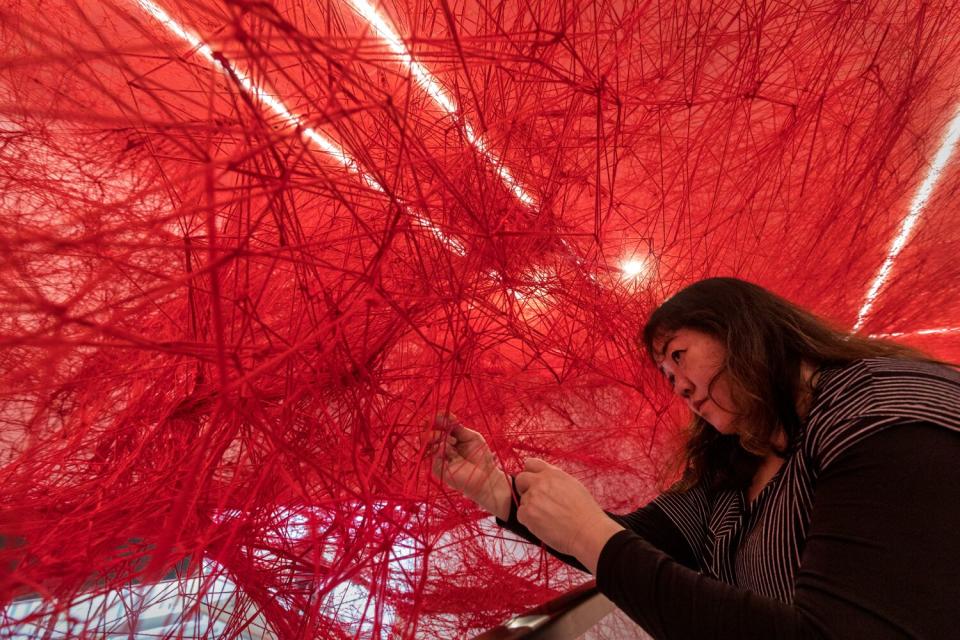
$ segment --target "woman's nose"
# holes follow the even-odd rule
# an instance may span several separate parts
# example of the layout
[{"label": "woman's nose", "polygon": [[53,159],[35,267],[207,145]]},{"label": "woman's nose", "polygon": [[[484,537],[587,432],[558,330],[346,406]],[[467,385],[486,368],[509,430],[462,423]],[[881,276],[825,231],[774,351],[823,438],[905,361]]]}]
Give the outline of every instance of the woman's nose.
[{"label": "woman's nose", "polygon": [[694,386],[689,379],[682,375],[676,375],[674,387],[675,393],[686,399],[692,397],[694,389]]}]

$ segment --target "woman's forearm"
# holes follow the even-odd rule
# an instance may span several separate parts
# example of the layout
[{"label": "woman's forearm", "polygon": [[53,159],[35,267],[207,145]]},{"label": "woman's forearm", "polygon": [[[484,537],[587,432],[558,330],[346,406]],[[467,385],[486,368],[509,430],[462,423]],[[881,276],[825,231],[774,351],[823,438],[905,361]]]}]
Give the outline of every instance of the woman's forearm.
[{"label": "woman's forearm", "polygon": [[585,525],[579,537],[572,554],[584,565],[591,574],[596,575],[597,566],[601,552],[608,541],[617,533],[624,530],[623,526],[608,517],[593,522]]},{"label": "woman's forearm", "polygon": [[482,492],[476,496],[467,496],[479,506],[501,520],[508,520],[511,510],[512,492],[511,481],[503,471],[498,468],[491,475]]}]

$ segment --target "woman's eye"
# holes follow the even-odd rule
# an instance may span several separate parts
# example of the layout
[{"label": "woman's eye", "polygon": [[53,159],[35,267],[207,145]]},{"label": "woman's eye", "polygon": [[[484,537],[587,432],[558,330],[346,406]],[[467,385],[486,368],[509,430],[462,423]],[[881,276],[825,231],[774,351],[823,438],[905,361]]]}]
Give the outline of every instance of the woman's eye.
[{"label": "woman's eye", "polygon": [[678,363],[680,358],[680,354],[683,353],[679,350],[676,350],[671,353],[671,357],[673,361]]}]

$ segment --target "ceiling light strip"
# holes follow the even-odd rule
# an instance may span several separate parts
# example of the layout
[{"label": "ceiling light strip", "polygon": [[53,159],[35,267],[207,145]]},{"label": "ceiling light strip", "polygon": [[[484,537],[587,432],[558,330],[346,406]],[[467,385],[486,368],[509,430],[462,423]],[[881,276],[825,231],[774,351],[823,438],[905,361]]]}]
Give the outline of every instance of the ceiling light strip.
[{"label": "ceiling light strip", "polygon": [[908,336],[941,335],[947,335],[956,333],[960,333],[960,327],[942,327],[938,328],[924,329],[911,331],[882,333],[870,334],[869,337],[874,338],[896,338]]},{"label": "ceiling light strip", "polygon": [[477,134],[459,110],[455,102],[445,91],[424,65],[414,60],[401,39],[388,23],[367,0],[348,0],[357,13],[367,21],[374,30],[387,44],[389,48],[399,59],[402,65],[408,69],[417,83],[434,101],[443,110],[452,117],[469,143],[489,162],[498,176],[523,205],[533,207],[537,202],[523,187],[504,164],[501,158],[491,151],[481,135]]},{"label": "ceiling light strip", "polygon": [[[385,195],[386,190],[372,175],[364,171],[353,157],[338,144],[315,129],[306,125],[304,119],[290,111],[279,98],[255,83],[247,73],[213,51],[201,38],[175,20],[161,7],[150,0],[133,0],[131,1],[151,16],[171,33],[186,43],[216,68],[235,80],[244,91],[259,101],[288,125],[297,129],[304,137],[346,169],[358,175],[368,187]],[[420,227],[430,231],[447,249],[461,256],[467,254],[463,243],[443,231],[425,216],[405,205],[406,211]]]},{"label": "ceiling light strip", "polygon": [[889,277],[894,262],[912,235],[913,230],[935,187],[938,182],[960,136],[960,107],[949,124],[931,164],[926,177],[915,194],[907,214],[901,224],[899,232],[892,242],[887,255],[867,294],[863,305],[860,310],[853,330],[858,331],[863,325],[879,292]]}]

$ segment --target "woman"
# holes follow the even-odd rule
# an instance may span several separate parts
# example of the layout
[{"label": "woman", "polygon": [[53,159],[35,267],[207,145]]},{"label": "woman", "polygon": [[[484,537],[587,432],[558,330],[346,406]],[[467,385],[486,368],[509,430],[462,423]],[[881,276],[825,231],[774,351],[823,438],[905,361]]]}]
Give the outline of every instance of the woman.
[{"label": "woman", "polygon": [[448,417],[438,419],[434,438],[446,446],[434,462],[434,473],[496,516],[499,523],[596,576],[598,589],[657,638],[959,638],[960,566],[960,373],[905,347],[835,331],[820,319],[756,285],[727,277],[696,282],[654,311],[641,337],[649,356],[693,413],[683,480],[648,505],[623,517],[604,512],[576,479],[542,460],[529,459],[513,482],[499,469],[481,436]]}]

